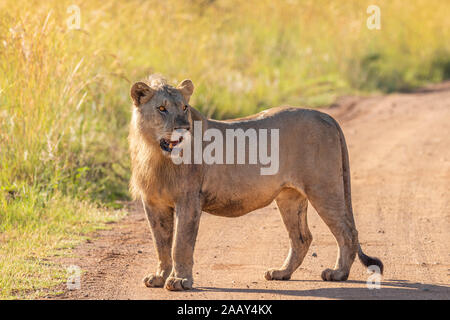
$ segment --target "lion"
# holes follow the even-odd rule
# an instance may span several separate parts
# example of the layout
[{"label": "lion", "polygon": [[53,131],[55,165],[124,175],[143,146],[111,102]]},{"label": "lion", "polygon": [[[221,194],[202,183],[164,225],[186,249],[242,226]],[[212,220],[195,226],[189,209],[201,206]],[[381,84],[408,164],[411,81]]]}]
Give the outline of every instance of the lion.
[{"label": "lion", "polygon": [[[343,133],[338,123],[330,116],[319,111],[294,107],[276,107],[245,118],[222,121],[208,119],[188,103],[195,89],[192,81],[187,79],[174,88],[161,78],[155,78],[149,82],[137,82],[130,88],[133,106],[129,137],[132,170],[130,188],[133,197],[142,201],[152,234],[158,261],[156,272],[144,277],[144,284],[148,287],[163,287],[169,290],[186,290],[193,288],[193,254],[202,211],[218,216],[237,217],[266,206],[275,200],[290,239],[289,253],[281,267],[267,270],[264,275],[266,280],[289,280],[294,271],[301,265],[312,241],[312,236],[307,223],[308,200],[329,228],[337,241],[338,253],[335,267],[323,270],[320,277],[325,281],[346,281],[356,255],[365,266],[376,265],[383,272],[382,262],[363,253],[359,242],[352,209],[348,150]],[[259,170],[262,164],[175,164],[171,156],[180,140],[170,140],[174,130],[184,130],[193,134],[195,121],[201,122],[202,131],[213,128],[223,133],[227,129],[279,129],[279,166],[277,174],[261,175]]]}]

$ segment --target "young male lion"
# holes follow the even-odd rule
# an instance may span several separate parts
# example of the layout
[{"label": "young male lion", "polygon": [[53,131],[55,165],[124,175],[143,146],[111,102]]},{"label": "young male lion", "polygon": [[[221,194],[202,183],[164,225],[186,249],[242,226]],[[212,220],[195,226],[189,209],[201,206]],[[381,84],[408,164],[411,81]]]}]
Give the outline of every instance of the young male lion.
[{"label": "young male lion", "polygon": [[[268,270],[265,274],[266,280],[288,280],[303,260],[313,239],[307,224],[307,205],[309,200],[336,238],[339,250],[335,268],[323,270],[322,280],[342,281],[347,279],[356,254],[365,266],[376,265],[382,272],[383,265],[379,259],[366,256],[361,250],[352,211],[348,154],[344,136],[337,122],[329,115],[313,110],[288,107],[273,108],[245,118],[225,121],[208,120],[188,103],[195,87],[190,80],[184,80],[175,88],[156,78],[151,83],[137,82],[131,87],[131,97],[134,103],[129,137],[132,165],[131,192],[135,198],[141,199],[150,225],[159,262],[155,273],[145,277],[144,282],[147,287],[164,287],[169,290],[183,290],[193,288],[193,252],[202,211],[221,216],[234,217],[240,216],[276,201],[290,238],[290,251],[282,267]],[[174,130],[186,130],[194,135],[209,129],[214,129],[225,136],[228,129],[278,130],[279,168],[275,174],[261,175],[261,164],[238,164],[174,163],[171,155],[183,139],[171,139]],[[194,126],[194,121],[199,121],[202,126]],[[248,155],[251,146],[243,151]]]}]

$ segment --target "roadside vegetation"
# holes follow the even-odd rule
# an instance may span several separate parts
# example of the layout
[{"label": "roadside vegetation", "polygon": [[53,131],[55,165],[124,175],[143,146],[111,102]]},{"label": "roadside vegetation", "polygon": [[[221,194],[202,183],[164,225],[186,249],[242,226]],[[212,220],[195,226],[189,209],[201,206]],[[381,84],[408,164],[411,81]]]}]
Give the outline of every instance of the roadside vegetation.
[{"label": "roadside vegetation", "polygon": [[[329,105],[338,95],[407,91],[428,83],[450,79],[450,2],[437,0],[393,1],[376,1],[381,10],[381,30],[368,30],[366,8],[374,1],[353,0],[331,4],[327,1],[211,0],[172,1],[28,0],[5,0],[0,3],[0,298],[39,297],[44,289],[63,281],[66,275],[64,267],[53,262],[50,257],[70,253],[70,248],[110,221],[115,221],[126,213],[121,204],[128,199],[129,162],[127,152],[127,129],[130,113],[129,87],[154,72],[163,74],[174,85],[185,78],[191,78],[197,87],[191,103],[207,115],[220,118],[248,115],[269,107],[286,104],[312,107]],[[80,29],[72,29],[74,11],[67,10],[74,5],[80,8]]]}]

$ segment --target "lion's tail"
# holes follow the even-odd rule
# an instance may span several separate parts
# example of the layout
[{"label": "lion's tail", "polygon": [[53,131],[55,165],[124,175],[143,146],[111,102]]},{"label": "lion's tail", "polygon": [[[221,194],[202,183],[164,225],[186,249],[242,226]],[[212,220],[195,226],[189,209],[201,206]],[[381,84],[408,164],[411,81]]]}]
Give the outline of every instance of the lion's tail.
[{"label": "lion's tail", "polygon": [[381,274],[383,274],[383,271],[384,267],[382,262],[379,258],[367,256],[368,255],[364,254],[361,248],[360,244],[358,244],[358,257],[362,264],[367,267],[375,265],[376,266],[379,268]]},{"label": "lion's tail", "polygon": [[[342,160],[343,170],[343,178],[345,199],[347,210],[347,212],[352,223],[355,225],[352,207],[351,195],[350,173],[348,151],[344,135],[337,121],[333,119],[337,128],[339,132],[340,139]],[[383,264],[379,258],[367,256],[362,250],[358,239],[358,257],[362,264],[367,267],[374,265],[378,266],[382,275],[384,267]]]}]

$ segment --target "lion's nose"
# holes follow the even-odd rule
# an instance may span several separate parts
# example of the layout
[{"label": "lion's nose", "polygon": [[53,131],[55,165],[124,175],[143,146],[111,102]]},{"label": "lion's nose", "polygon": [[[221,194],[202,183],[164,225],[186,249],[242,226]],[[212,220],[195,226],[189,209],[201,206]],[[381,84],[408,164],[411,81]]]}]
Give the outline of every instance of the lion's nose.
[{"label": "lion's nose", "polygon": [[189,131],[190,129],[190,128],[189,124],[185,124],[187,125],[178,125],[173,129],[176,130],[185,130]]},{"label": "lion's nose", "polygon": [[183,122],[179,122],[175,123],[174,130],[182,129],[186,130],[190,130],[190,124],[187,122],[185,121],[181,121]]},{"label": "lion's nose", "polygon": [[175,124],[174,128],[175,130],[179,129],[190,130],[190,125],[188,121],[183,117],[177,116],[175,119],[174,124]]}]

